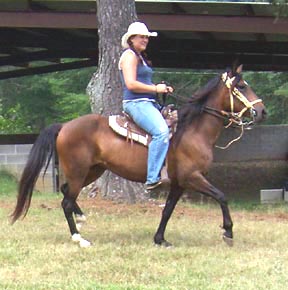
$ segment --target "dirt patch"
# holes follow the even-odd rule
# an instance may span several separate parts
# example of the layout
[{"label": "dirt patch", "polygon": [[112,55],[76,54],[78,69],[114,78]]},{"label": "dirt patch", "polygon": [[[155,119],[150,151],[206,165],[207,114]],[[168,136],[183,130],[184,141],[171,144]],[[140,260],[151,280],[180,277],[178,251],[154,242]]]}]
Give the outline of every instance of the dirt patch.
[{"label": "dirt patch", "polygon": [[[105,214],[123,215],[136,214],[144,214],[156,218],[160,218],[163,209],[166,201],[151,199],[146,202],[133,204],[117,202],[98,197],[94,198],[87,198],[81,197],[78,202],[84,213],[90,210]],[[220,207],[218,209],[217,205],[209,207],[201,206],[197,207],[193,207],[188,203],[178,203],[173,213],[173,218],[179,218],[182,216],[186,216],[191,218],[191,220],[201,220],[222,219],[222,215]],[[276,221],[288,221],[288,213],[284,212],[268,212],[270,213],[256,211],[252,212],[230,209],[233,220],[245,219],[257,221],[263,221],[267,220]],[[50,200],[45,202],[38,200],[32,200],[32,204],[31,207],[37,207],[46,210],[52,210],[61,208],[60,200]],[[12,213],[16,202],[0,201],[0,207],[2,208],[11,209]]]}]

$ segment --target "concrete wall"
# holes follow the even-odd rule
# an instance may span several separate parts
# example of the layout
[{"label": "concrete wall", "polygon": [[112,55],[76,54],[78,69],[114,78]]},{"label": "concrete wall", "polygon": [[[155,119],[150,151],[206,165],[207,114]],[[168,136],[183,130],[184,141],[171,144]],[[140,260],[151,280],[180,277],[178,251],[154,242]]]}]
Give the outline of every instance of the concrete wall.
[{"label": "concrete wall", "polygon": [[[209,181],[215,186],[224,192],[229,199],[241,200],[246,199],[258,201],[260,198],[260,189],[273,189],[282,188],[285,181],[288,181],[288,125],[275,125],[273,126],[256,126],[253,130],[245,131],[243,136],[238,142],[234,143],[226,150],[222,150],[215,148],[214,161],[208,175]],[[233,129],[228,129],[223,132],[216,145],[225,145],[230,141],[239,136],[239,130]]]},{"label": "concrete wall", "polygon": [[[288,125],[272,125],[268,126],[256,126],[251,130],[245,130],[243,136],[239,141],[234,143],[227,149],[223,150],[215,148],[214,152],[215,162],[247,161],[258,160],[288,160]],[[234,128],[232,129],[224,129],[216,144],[221,146],[225,145],[235,138],[239,136],[240,132],[239,129]]]},{"label": "concrete wall", "polygon": [[[31,144],[8,144],[6,145],[0,145],[0,169],[6,170],[12,174],[18,179],[19,179],[27,161],[28,155],[32,146]],[[41,174],[36,184],[36,189],[40,191],[53,191],[54,187],[54,181],[52,177],[52,165],[50,164],[45,175],[45,178],[43,179]]]},{"label": "concrete wall", "polygon": [[[215,186],[224,192],[229,199],[240,199],[259,200],[260,190],[265,189],[282,188],[285,181],[288,181],[288,125],[278,126],[257,126],[253,130],[245,131],[243,136],[238,142],[234,143],[226,150],[214,149],[214,162],[208,174],[208,180]],[[9,144],[7,145],[0,145],[0,168],[5,168],[19,178],[26,162],[32,144]],[[47,172],[44,185],[42,178],[39,178],[36,187],[39,190],[44,190],[48,191],[53,190],[52,167],[51,164]],[[216,144],[222,146],[239,136],[240,131],[235,129],[225,129]]]}]

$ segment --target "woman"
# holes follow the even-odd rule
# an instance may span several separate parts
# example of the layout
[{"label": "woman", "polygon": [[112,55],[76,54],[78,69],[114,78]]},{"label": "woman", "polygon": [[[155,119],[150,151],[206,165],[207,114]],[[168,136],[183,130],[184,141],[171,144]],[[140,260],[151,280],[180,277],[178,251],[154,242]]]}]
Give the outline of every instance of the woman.
[{"label": "woman", "polygon": [[148,64],[144,52],[148,44],[150,36],[157,36],[157,32],[150,32],[144,23],[138,22],[134,22],[129,26],[128,30],[122,37],[122,47],[125,49],[119,61],[119,67],[123,88],[123,108],[125,112],[131,116],[135,123],[151,135],[152,139],[148,148],[148,161],[146,185],[146,189],[149,190],[156,188],[164,182],[160,177],[160,172],[165,160],[169,145],[169,131],[166,123],[159,110],[159,105],[155,99],[157,93],[164,93],[173,92],[173,88],[164,84],[152,84],[152,78],[153,72],[151,68]]}]

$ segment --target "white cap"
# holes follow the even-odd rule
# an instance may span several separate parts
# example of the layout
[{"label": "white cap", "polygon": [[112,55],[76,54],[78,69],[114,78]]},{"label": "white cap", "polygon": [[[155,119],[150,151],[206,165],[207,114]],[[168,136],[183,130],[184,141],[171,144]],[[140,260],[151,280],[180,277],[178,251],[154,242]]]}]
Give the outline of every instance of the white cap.
[{"label": "white cap", "polygon": [[159,34],[156,32],[150,32],[145,24],[140,22],[135,22],[129,25],[128,30],[122,37],[121,43],[123,48],[128,48],[129,46],[127,42],[130,36],[134,35],[138,35],[153,36],[155,37]]}]

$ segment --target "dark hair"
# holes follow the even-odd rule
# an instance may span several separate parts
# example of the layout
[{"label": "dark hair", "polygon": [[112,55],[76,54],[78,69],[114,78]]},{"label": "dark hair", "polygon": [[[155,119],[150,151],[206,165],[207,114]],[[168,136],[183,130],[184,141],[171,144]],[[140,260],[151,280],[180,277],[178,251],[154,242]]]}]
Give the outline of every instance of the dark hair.
[{"label": "dark hair", "polygon": [[142,65],[143,63],[143,59],[144,61],[147,65],[151,67],[152,66],[152,62],[148,59],[147,55],[144,51],[140,53],[136,51],[131,40],[131,38],[135,36],[136,35],[132,35],[128,38],[127,42],[131,50],[135,53],[139,60]]},{"label": "dark hair", "polygon": [[176,143],[177,145],[186,127],[193,122],[195,122],[198,117],[203,113],[204,109],[210,93],[217,88],[221,78],[221,76],[219,75],[208,81],[206,85],[196,91],[192,96],[188,102],[181,107],[178,111],[178,118],[177,129],[175,139],[176,137]]}]

